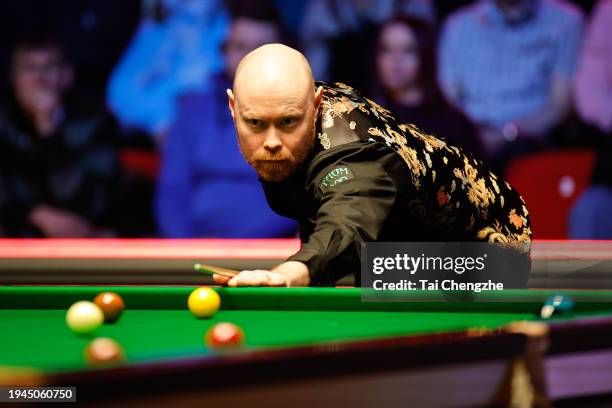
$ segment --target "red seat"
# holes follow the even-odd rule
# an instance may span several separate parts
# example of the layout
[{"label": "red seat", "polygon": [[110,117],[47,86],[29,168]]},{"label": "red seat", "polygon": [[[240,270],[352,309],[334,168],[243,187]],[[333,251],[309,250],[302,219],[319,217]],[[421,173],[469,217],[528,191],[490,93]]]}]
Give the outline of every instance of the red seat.
[{"label": "red seat", "polygon": [[581,149],[579,150],[561,150],[524,155],[512,161],[509,165],[506,172],[506,180],[517,189],[524,199],[530,214],[534,239],[566,239],[568,227],[567,222],[568,214],[575,200],[590,183],[596,154],[593,150]]},{"label": "red seat", "polygon": [[127,172],[141,176],[153,181],[156,180],[159,168],[159,164],[160,158],[158,153],[153,151],[145,151],[137,149],[131,149],[127,148],[120,151],[120,159],[123,169]]}]

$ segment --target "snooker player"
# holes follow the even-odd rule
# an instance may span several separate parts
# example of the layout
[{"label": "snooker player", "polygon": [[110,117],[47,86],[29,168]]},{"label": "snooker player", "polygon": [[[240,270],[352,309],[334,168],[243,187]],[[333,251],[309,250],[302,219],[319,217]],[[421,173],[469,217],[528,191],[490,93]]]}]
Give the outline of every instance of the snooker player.
[{"label": "snooker player", "polygon": [[296,50],[280,44],[267,44],[249,53],[240,63],[236,72],[232,90],[227,90],[230,110],[235,123],[241,152],[258,173],[270,206],[277,213],[297,220],[300,226],[301,250],[270,271],[243,271],[231,279],[218,275],[213,276],[216,283],[232,286],[330,286],[343,276],[360,269],[361,242],[487,242],[501,245],[519,243],[528,254],[531,235],[528,213],[521,197],[511,186],[489,171],[481,162],[441,139],[425,133],[412,125],[399,123],[392,113],[343,84],[315,82],[308,61]]}]

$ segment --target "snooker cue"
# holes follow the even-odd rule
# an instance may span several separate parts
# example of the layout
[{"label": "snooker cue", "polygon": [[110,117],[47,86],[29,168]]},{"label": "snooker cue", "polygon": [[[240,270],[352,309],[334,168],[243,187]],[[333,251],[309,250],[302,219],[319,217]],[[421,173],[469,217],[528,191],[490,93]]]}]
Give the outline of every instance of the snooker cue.
[{"label": "snooker cue", "polygon": [[239,273],[239,271],[207,265],[199,263],[197,263],[193,266],[195,271],[210,275],[217,274],[229,278],[233,277]]}]

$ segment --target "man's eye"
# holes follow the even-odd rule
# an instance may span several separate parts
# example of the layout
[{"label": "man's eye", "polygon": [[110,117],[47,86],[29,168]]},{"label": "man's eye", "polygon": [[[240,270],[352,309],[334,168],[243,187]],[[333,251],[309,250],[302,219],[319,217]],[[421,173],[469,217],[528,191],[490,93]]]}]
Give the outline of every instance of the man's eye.
[{"label": "man's eye", "polygon": [[295,118],[283,118],[280,124],[283,126],[290,126],[294,124],[295,124],[296,121]]},{"label": "man's eye", "polygon": [[258,119],[247,119],[247,123],[251,126],[256,127],[258,127],[262,125],[262,121]]}]

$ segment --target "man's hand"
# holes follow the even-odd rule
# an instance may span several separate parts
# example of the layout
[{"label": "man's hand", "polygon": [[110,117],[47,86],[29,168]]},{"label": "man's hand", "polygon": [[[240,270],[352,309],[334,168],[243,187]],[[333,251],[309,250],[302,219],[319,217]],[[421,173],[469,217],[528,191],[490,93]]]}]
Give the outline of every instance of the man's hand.
[{"label": "man's hand", "polygon": [[270,271],[262,270],[246,270],[241,272],[232,278],[228,278],[217,274],[213,275],[213,280],[218,284],[232,287],[243,286],[261,286],[284,287],[293,287],[308,286],[310,282],[309,274],[306,265],[300,262],[290,261],[279,265]]},{"label": "man's hand", "polygon": [[54,132],[57,125],[56,120],[57,113],[61,107],[61,97],[58,91],[39,86],[21,94],[20,101],[24,109],[31,117],[38,132],[41,136],[48,136]]},{"label": "man's hand", "polygon": [[30,222],[41,230],[46,237],[53,238],[80,237],[88,237],[92,232],[92,226],[87,220],[80,216],[73,213],[45,205],[39,205],[32,210],[29,217]]}]

